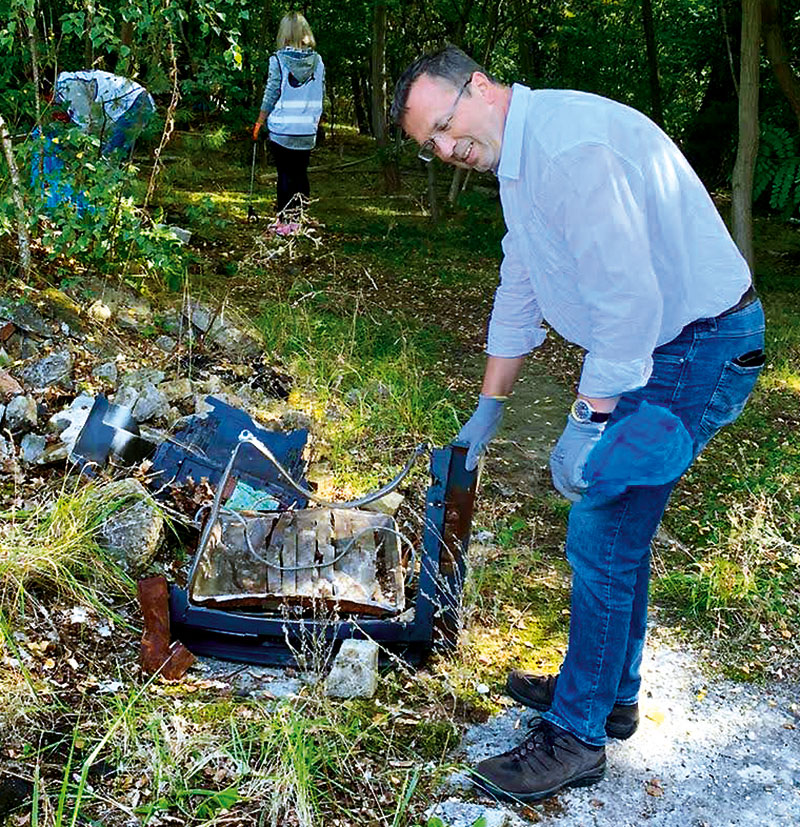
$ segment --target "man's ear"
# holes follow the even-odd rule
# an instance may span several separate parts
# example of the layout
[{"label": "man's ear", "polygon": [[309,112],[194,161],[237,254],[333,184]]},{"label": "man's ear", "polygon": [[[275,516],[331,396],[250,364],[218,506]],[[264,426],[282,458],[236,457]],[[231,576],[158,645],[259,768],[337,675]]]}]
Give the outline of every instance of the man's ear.
[{"label": "man's ear", "polygon": [[476,93],[481,95],[485,99],[487,103],[494,103],[497,95],[498,87],[483,73],[479,71],[475,71],[471,78],[471,85],[474,89]]}]

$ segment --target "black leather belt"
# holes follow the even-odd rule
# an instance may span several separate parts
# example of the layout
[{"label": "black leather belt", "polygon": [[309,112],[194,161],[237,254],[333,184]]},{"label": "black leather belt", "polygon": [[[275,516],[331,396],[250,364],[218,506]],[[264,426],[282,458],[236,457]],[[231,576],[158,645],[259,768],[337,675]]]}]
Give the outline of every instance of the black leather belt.
[{"label": "black leather belt", "polygon": [[752,304],[758,297],[758,296],[752,283],[745,293],[741,297],[737,303],[725,311],[718,315],[718,318],[726,316],[736,312]]}]

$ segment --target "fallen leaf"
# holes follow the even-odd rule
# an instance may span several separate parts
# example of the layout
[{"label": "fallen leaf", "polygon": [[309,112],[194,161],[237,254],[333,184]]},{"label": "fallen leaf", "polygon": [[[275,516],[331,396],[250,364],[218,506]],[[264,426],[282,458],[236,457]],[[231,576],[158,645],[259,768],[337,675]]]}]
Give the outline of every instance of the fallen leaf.
[{"label": "fallen leaf", "polygon": [[660,797],[664,795],[664,790],[659,778],[651,778],[645,785],[647,794],[654,797]]}]

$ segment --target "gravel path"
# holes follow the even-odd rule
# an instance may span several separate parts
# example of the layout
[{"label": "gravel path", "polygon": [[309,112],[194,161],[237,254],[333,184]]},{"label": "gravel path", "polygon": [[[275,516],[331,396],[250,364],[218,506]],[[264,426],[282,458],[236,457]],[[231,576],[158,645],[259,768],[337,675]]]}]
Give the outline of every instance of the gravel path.
[{"label": "gravel path", "polygon": [[[608,770],[603,781],[592,787],[565,791],[549,802],[528,808],[505,808],[487,800],[465,795],[463,775],[454,776],[451,800],[440,805],[436,813],[447,827],[471,827],[482,815],[488,827],[509,827],[533,823],[563,827],[632,827],[646,824],[652,827],[791,827],[800,826],[800,686],[772,685],[767,688],[728,681],[706,682],[694,655],[659,639],[658,630],[653,630],[643,666],[642,721],[639,731],[627,742],[612,742],[608,748]],[[465,763],[470,764],[509,748],[524,736],[526,725],[536,713],[516,705],[487,723],[468,729],[462,744]],[[460,798],[471,798],[467,805]]]}]

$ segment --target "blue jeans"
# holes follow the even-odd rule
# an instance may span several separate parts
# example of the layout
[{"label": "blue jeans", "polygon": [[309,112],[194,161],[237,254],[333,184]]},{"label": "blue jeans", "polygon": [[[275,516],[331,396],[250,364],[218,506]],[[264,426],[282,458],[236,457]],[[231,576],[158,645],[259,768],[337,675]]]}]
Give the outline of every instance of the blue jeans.
[{"label": "blue jeans", "polygon": [[[588,496],[571,506],[565,550],[572,569],[572,589],[569,646],[556,686],[553,704],[544,717],[589,744],[602,745],[605,741],[605,721],[614,704],[633,704],[637,700],[646,627],[651,542],[676,481],[662,486],[631,486],[617,497],[600,501]],[[635,411],[643,400],[668,408],[682,420],[692,438],[695,458],[719,429],[739,417],[763,365],[764,317],[759,300],[742,309],[716,318],[701,319],[687,326],[675,339],[655,350],[653,372],[646,386],[621,398],[609,424]]]}]

